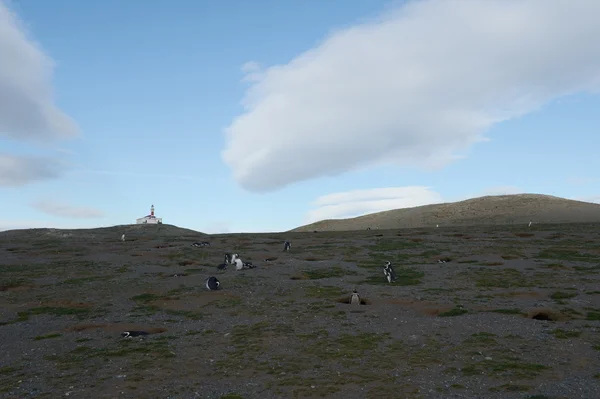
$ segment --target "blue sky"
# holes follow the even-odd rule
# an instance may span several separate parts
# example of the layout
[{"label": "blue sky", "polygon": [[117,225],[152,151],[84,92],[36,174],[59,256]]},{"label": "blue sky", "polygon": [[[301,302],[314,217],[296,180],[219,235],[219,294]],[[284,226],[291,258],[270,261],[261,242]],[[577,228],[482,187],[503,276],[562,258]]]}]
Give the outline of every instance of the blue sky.
[{"label": "blue sky", "polygon": [[[127,224],[148,213],[151,203],[164,222],[207,232],[287,230],[310,221],[493,194],[528,192],[599,202],[600,132],[600,54],[594,38],[600,31],[592,16],[600,12],[600,2],[584,0],[567,10],[561,0],[491,1],[473,5],[462,0],[370,1],[347,0],[280,2],[270,0],[215,2],[183,0],[174,3],[106,0],[101,2],[0,0],[0,59],[12,60],[0,68],[0,197],[4,209],[0,229],[36,227],[90,227]],[[572,25],[557,23],[566,12],[570,13]]]}]

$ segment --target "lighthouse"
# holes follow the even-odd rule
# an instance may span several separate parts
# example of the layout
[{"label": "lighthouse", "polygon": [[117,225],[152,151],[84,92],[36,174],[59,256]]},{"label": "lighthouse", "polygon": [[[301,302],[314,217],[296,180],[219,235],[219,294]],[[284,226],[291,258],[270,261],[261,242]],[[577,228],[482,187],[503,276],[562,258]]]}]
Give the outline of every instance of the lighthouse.
[{"label": "lighthouse", "polygon": [[155,210],[154,205],[151,205],[150,210],[150,214],[145,216],[141,218],[136,219],[136,224],[162,224],[162,218],[157,218],[155,215]]}]

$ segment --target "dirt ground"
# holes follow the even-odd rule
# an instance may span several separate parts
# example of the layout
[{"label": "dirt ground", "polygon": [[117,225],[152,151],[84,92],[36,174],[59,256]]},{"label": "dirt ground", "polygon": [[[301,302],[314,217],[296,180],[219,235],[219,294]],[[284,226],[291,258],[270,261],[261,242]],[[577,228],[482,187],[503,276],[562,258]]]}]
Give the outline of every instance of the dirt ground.
[{"label": "dirt ground", "polygon": [[[586,398],[600,398],[600,224],[565,224],[550,225],[362,231],[356,232],[206,235],[170,226],[126,226],[89,230],[63,230],[41,229],[0,233],[0,398],[8,398],[322,398]],[[258,267],[237,272],[233,266],[224,271],[216,270],[226,252],[238,254]],[[390,260],[399,278],[390,285],[383,275],[383,264]],[[204,280],[211,275],[220,279],[221,291],[206,290]],[[345,304],[354,288],[366,302],[365,306]],[[122,331],[134,329],[151,333],[143,338],[121,338]],[[196,248],[189,245],[196,241],[210,241],[211,247]],[[292,242],[291,252],[283,252],[284,239]]]}]

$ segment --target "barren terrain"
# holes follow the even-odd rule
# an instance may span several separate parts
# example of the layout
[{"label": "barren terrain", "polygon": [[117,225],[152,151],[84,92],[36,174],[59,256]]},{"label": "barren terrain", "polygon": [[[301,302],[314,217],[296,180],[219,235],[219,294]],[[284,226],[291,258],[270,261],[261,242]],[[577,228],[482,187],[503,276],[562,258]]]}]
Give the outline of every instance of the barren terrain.
[{"label": "barren terrain", "polygon": [[[578,224],[463,227],[304,233],[206,235],[168,225],[136,225],[90,230],[35,229],[0,233],[0,397],[5,398],[344,398],[600,398],[600,224]],[[257,269],[217,271],[225,252],[238,252],[243,260],[255,263]],[[381,269],[386,260],[393,262],[399,280],[388,285]],[[213,274],[222,282],[221,290],[210,292],[204,286],[204,280]],[[128,328],[152,333],[144,338],[121,338],[120,333]],[[367,304],[351,305],[344,302],[355,287]],[[190,243],[207,240],[212,246],[194,249]],[[292,242],[291,252],[283,253],[283,240]]]}]

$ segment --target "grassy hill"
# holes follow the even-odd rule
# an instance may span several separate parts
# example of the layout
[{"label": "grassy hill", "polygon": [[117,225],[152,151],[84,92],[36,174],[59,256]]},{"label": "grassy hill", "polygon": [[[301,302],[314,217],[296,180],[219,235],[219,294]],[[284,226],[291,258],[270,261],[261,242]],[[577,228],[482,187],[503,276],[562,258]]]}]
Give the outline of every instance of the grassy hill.
[{"label": "grassy hill", "polygon": [[600,204],[572,200],[548,195],[534,194],[518,194],[516,195],[486,196],[457,202],[437,204],[392,210],[369,214],[354,218],[325,220],[294,228],[291,232],[322,231],[345,231],[370,229],[390,229],[432,227],[437,226],[499,225],[514,224],[526,224],[530,221],[537,223],[575,223],[600,222]]}]

